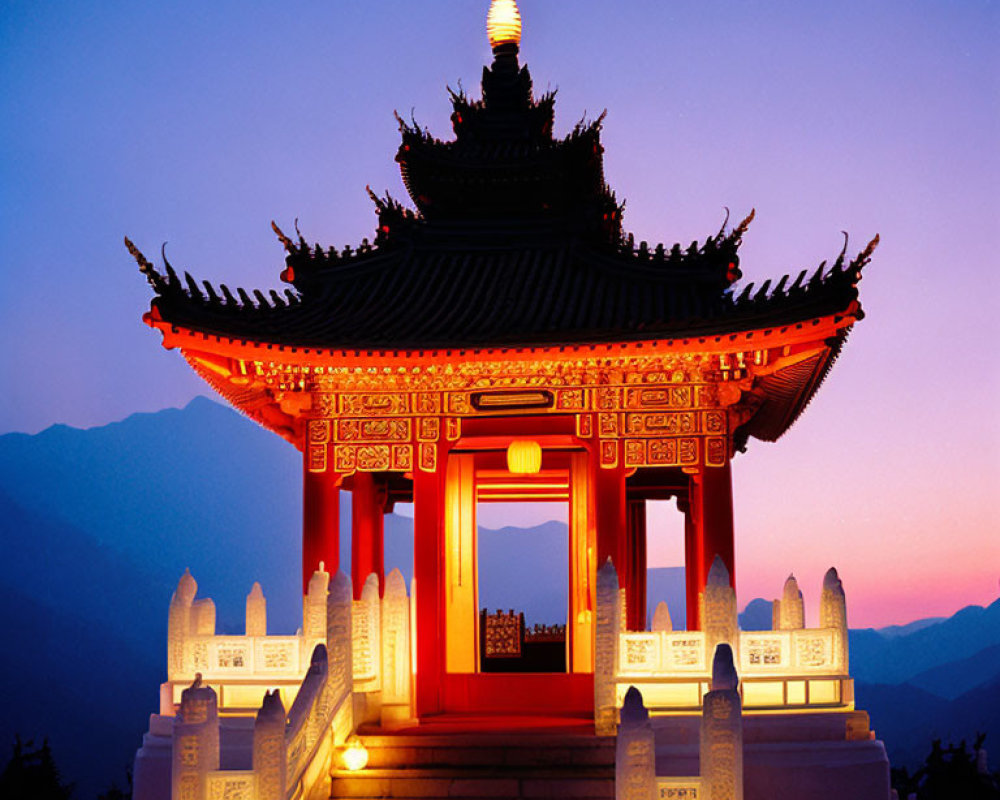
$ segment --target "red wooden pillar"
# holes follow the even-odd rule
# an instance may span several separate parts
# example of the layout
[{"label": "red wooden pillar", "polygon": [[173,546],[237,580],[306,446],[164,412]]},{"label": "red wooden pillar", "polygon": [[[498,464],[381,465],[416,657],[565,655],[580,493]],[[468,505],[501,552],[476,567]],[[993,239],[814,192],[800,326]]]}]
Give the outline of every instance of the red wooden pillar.
[{"label": "red wooden pillar", "polygon": [[618,574],[620,586],[626,586],[629,569],[627,554],[627,538],[626,533],[627,519],[624,469],[620,466],[605,468],[595,465],[593,470],[595,513],[597,540],[598,570],[611,557]]},{"label": "red wooden pillar", "polygon": [[628,580],[626,587],[627,624],[629,630],[642,631],[646,630],[647,584],[647,576],[646,501],[639,499],[632,499],[627,502],[627,548]]},{"label": "red wooden pillar", "polygon": [[331,470],[320,472],[310,472],[306,459],[303,474],[303,533],[302,556],[303,594],[307,591],[309,580],[322,561],[327,572],[334,574],[339,570],[339,487],[341,475]]},{"label": "red wooden pillar", "polygon": [[698,534],[698,527],[695,521],[696,513],[695,505],[694,476],[691,477],[688,498],[683,500],[678,497],[678,507],[684,514],[685,546],[685,582],[686,622],[688,630],[700,630],[699,593],[704,584],[700,577],[702,561],[701,548],[702,543]]},{"label": "red wooden pillar", "polygon": [[363,586],[368,576],[373,572],[378,576],[380,596],[384,590],[384,514],[386,499],[386,484],[369,472],[356,472],[352,479],[352,560],[351,575],[355,599],[360,599]]},{"label": "red wooden pillar", "polygon": [[444,501],[445,495],[446,451],[444,447],[436,446],[436,472],[426,472],[418,468],[413,470],[414,536],[414,563],[416,622],[416,672],[415,689],[416,713],[418,717],[441,712],[443,708],[442,685],[445,671],[444,566]]},{"label": "red wooden pillar", "polygon": [[699,630],[701,625],[697,607],[697,594],[704,590],[710,568],[716,556],[720,556],[729,573],[731,585],[735,586],[734,529],[732,493],[731,468],[729,461],[722,467],[705,467],[698,475],[693,475],[690,483],[694,542],[690,551],[686,550],[686,555],[694,558],[694,571],[690,560],[685,566],[696,580],[694,588],[690,579],[687,584],[688,616],[690,628],[692,592],[694,590],[695,617]]}]

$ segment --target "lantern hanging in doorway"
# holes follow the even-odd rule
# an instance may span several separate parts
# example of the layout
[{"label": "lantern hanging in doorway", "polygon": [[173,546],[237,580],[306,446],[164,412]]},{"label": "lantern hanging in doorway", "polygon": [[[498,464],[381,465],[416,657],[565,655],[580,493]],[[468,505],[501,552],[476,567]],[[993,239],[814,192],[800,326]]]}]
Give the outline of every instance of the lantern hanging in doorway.
[{"label": "lantern hanging in doorway", "polygon": [[535,440],[513,440],[507,448],[507,464],[510,472],[516,474],[535,474],[539,472],[541,467],[542,453],[540,445]]}]

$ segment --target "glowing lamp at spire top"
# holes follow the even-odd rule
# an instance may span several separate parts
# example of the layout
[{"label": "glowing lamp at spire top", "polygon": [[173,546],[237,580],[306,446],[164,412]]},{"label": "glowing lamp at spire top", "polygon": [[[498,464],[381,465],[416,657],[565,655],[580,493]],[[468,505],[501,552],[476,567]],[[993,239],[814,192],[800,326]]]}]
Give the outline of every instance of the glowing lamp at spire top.
[{"label": "glowing lamp at spire top", "polygon": [[511,44],[519,47],[521,38],[521,17],[515,0],[492,0],[487,17],[487,34],[491,47],[495,50],[502,45]]}]

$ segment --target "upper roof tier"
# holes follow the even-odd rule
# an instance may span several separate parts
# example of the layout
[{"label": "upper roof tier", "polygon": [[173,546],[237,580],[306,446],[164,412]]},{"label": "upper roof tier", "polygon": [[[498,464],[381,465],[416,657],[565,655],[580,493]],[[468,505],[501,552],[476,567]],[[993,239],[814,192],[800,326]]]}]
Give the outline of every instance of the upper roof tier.
[{"label": "upper roof tier", "polygon": [[402,141],[396,157],[416,211],[372,194],[379,220],[373,242],[339,251],[292,240],[274,226],[287,252],[282,278],[295,287],[283,295],[200,285],[187,273],[182,281],[167,262],[162,273],[127,243],[155,291],[153,321],[240,340],[329,349],[410,349],[515,346],[631,341],[711,335],[791,323],[836,313],[861,318],[856,287],[875,242],[849,263],[843,252],[832,269],[781,279],[771,292],[769,280],[756,292],[751,285],[738,294],[730,287],[740,277],[738,249],[753,213],[736,226],[688,247],[638,244],[622,232],[622,208],[604,181],[600,120],[579,124],[563,139],[553,138],[554,94],[534,98],[529,70],[518,63],[519,26],[496,29],[493,65],[484,68],[481,100],[452,92],[454,141],[439,141],[415,123],[400,122]]}]

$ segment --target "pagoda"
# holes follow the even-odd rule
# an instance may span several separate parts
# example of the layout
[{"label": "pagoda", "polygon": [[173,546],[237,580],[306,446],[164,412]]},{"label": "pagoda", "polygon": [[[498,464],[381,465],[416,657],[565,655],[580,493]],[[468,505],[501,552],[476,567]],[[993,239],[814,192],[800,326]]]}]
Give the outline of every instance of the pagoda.
[{"label": "pagoda", "polygon": [[[513,0],[493,0],[487,25],[495,60],[483,70],[481,99],[451,91],[453,138],[441,141],[412,121],[399,119],[401,143],[395,155],[412,207],[369,191],[378,218],[374,236],[341,251],[274,229],[285,250],[284,292],[221,287],[149,262],[129,240],[125,242],[156,295],[143,320],[230,404],[301,451],[303,476],[302,569],[307,618],[318,592],[329,598],[328,625],[335,616],[329,575],[346,572],[354,614],[402,590],[385,572],[383,519],[396,502],[414,503],[414,555],[408,704],[400,717],[421,724],[456,714],[596,715],[598,733],[613,731],[628,685],[639,685],[649,707],[701,709],[718,644],[728,641],[729,667],[768,663],[734,632],[718,632],[718,599],[732,592],[736,573],[731,462],[753,439],[774,442],[797,420],[823,382],[862,312],[857,287],[878,238],[852,258],[842,251],[832,265],[741,287],[739,247],[754,215],[688,246],[640,243],[623,230],[622,207],[604,176],[601,119],[577,124],[563,139],[553,134],[554,92],[535,97],[530,72],[519,62],[520,18]],[[487,633],[480,616],[476,511],[478,502],[566,502],[569,522],[568,605],[563,671],[519,674],[483,671],[481,659]],[[691,702],[642,683],[665,664],[643,671],[640,657],[652,636],[679,635],[646,630],[646,501],[673,498],[684,516],[687,633],[710,638],[711,652],[699,659]],[[837,617],[839,582],[835,573],[824,586],[823,650],[828,668],[810,689],[809,669],[786,664],[777,700],[759,687],[760,708],[827,708],[854,714],[846,661],[846,618]],[[205,634],[191,587],[182,582],[174,602],[186,602],[185,635]],[[778,650],[795,651],[805,625],[778,623]],[[339,530],[340,491],[351,491],[351,531]],[[185,713],[177,681],[160,714]],[[351,564],[339,565],[340,537],[351,536]],[[783,594],[782,611],[794,617],[797,586]],[[742,686],[744,707],[752,705],[750,667]],[[354,622],[354,692],[358,690],[358,637]],[[189,701],[203,722],[199,683]],[[602,711],[602,690],[609,679],[613,698]],[[602,634],[613,634],[613,651],[602,650]],[[192,680],[177,657],[178,680]],[[331,633],[323,657],[336,658]],[[625,648],[639,659],[626,669]]]}]

